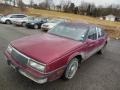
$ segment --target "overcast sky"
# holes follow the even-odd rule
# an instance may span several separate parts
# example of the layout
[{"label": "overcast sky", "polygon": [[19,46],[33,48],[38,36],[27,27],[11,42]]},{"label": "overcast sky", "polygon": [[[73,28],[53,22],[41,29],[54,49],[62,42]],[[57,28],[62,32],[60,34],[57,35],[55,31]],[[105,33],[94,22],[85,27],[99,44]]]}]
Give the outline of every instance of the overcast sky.
[{"label": "overcast sky", "polygon": [[[73,2],[77,5],[80,4],[81,1],[90,2],[90,3],[94,3],[98,6],[99,5],[103,5],[104,6],[112,4],[120,4],[120,0],[70,0]],[[40,3],[41,2],[45,0],[32,0],[36,3]],[[57,4],[62,0],[52,0]],[[30,0],[22,0],[27,4],[28,4]]]}]

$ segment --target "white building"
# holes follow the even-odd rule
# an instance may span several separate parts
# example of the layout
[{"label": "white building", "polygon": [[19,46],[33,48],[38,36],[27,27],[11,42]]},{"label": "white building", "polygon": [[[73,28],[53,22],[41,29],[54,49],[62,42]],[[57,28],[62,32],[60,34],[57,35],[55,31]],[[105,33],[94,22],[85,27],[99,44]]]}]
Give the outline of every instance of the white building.
[{"label": "white building", "polygon": [[117,16],[111,15],[107,15],[106,17],[105,15],[105,20],[110,21],[115,21],[116,17]]}]

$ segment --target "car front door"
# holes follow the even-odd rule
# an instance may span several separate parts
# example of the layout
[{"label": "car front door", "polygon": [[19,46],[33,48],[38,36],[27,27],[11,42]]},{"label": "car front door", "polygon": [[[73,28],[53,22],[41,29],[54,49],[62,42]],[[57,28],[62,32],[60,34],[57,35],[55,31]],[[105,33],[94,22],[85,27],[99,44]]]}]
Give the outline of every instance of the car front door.
[{"label": "car front door", "polygon": [[19,21],[20,20],[26,17],[25,15],[16,15],[16,17],[14,19]]},{"label": "car front door", "polygon": [[105,36],[105,33],[101,28],[97,27],[96,29],[97,31],[98,37],[97,35],[98,39],[98,44],[97,45],[99,51],[105,44],[106,42]]},{"label": "car front door", "polygon": [[90,27],[87,37],[86,42],[87,46],[86,51],[86,58],[88,58],[94,54],[96,51],[97,53],[97,43],[98,45],[97,34],[96,27]]},{"label": "car front door", "polygon": [[17,20],[16,19],[17,16],[16,15],[12,15],[10,18],[11,21]]}]

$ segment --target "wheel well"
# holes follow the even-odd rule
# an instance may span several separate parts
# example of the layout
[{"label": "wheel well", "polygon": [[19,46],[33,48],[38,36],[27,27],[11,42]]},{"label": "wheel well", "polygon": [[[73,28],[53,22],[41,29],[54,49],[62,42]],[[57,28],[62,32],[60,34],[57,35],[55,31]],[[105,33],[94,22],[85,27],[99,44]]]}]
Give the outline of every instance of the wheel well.
[{"label": "wheel well", "polygon": [[105,47],[108,43],[108,42],[107,40],[104,45]]},{"label": "wheel well", "polygon": [[8,19],[4,22],[6,23],[8,20],[11,24],[11,20]]},{"label": "wheel well", "polygon": [[108,44],[108,41],[106,41],[105,44]]},{"label": "wheel well", "polygon": [[74,57],[77,58],[79,61],[80,64],[82,60],[82,56],[81,55],[78,55]]},{"label": "wheel well", "polygon": [[6,21],[10,21],[11,22],[8,18]]}]

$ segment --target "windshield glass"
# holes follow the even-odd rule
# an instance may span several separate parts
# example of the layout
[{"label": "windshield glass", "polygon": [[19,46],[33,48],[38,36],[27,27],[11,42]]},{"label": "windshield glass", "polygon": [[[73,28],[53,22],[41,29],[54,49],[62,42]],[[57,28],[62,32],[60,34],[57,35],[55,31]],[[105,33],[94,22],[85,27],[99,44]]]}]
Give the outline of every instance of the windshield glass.
[{"label": "windshield glass", "polygon": [[53,34],[55,35],[64,37],[69,38],[74,40],[78,40],[83,41],[86,33],[87,32],[87,28],[86,27],[78,26],[75,25],[75,26],[72,25],[60,24],[58,25],[54,28],[53,29],[48,31],[48,33]]}]

